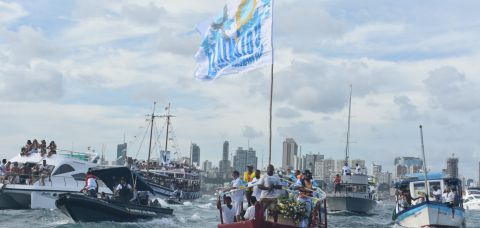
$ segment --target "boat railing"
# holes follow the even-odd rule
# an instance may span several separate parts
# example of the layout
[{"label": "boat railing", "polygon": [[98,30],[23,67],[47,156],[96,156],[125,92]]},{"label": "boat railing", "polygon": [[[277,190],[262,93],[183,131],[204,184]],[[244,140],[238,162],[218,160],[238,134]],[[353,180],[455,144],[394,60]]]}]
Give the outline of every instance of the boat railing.
[{"label": "boat railing", "polygon": [[[71,176],[60,176],[38,175],[31,175],[20,173],[10,173],[2,177],[4,179],[0,179],[0,183],[11,185],[37,186],[58,187],[74,187],[80,190],[85,186],[85,180],[80,180]],[[107,187],[101,180],[97,180],[98,184],[98,187]]]}]

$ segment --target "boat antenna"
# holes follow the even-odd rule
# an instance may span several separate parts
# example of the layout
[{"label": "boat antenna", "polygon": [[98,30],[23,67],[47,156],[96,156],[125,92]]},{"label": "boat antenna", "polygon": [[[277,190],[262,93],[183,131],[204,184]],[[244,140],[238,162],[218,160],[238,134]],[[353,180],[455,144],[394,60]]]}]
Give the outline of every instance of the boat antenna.
[{"label": "boat antenna", "polygon": [[421,124],[419,127],[420,129],[421,145],[423,160],[423,168],[425,179],[425,190],[426,188],[425,197],[428,202],[429,190],[427,183],[428,182],[427,180],[428,172],[427,170],[424,146],[423,133],[423,129]]},{"label": "boat antenna", "polygon": [[168,138],[169,132],[170,118],[172,117],[176,117],[172,115],[170,115],[170,103],[169,101],[168,107],[164,108],[167,110],[167,114],[165,115],[160,116],[160,117],[165,118],[167,119],[166,124],[167,128],[166,129],[165,148],[164,152],[165,154],[167,153],[168,145]]},{"label": "boat antenna", "polygon": [[349,103],[348,120],[347,137],[345,152],[345,163],[348,163],[349,156],[349,152],[350,134],[350,125],[351,113],[351,109],[352,91],[352,85],[350,85],[350,90]]},{"label": "boat antenna", "polygon": [[155,116],[155,110],[156,102],[154,102],[153,106],[153,110],[152,112],[150,122],[151,120],[150,129],[150,133],[149,148],[148,152],[147,167],[146,166],[147,173],[149,172],[150,164],[151,149],[152,141],[153,127],[154,123],[154,119],[160,116]]}]

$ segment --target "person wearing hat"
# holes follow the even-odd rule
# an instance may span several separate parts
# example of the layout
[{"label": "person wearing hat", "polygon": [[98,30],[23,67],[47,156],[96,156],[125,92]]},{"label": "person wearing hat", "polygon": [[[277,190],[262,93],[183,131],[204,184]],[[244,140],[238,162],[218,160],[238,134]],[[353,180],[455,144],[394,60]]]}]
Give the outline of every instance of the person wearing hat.
[{"label": "person wearing hat", "polygon": [[[244,172],[243,177],[244,181],[248,183],[250,183],[255,177],[255,172],[253,172],[253,166],[249,164],[248,166],[247,164],[247,171]],[[249,208],[252,205],[251,200],[250,201],[253,191],[253,187],[248,187],[245,192]]]}]

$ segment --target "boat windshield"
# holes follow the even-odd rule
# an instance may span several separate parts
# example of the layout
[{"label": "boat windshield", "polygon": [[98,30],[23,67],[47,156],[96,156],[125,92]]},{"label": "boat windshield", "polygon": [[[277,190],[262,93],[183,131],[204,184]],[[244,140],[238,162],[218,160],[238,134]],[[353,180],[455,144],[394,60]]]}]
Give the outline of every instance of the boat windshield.
[{"label": "boat windshield", "polygon": [[[422,180],[422,182],[419,182],[413,183],[413,188],[412,197],[416,198],[417,197],[420,195],[420,192],[425,192],[425,184]],[[441,189],[441,185],[440,181],[428,181],[429,188],[429,192],[433,192],[435,190],[433,190],[435,186]]]},{"label": "boat windshield", "polygon": [[469,194],[471,194],[474,195],[472,194],[479,195],[480,195],[480,190],[468,190]]}]

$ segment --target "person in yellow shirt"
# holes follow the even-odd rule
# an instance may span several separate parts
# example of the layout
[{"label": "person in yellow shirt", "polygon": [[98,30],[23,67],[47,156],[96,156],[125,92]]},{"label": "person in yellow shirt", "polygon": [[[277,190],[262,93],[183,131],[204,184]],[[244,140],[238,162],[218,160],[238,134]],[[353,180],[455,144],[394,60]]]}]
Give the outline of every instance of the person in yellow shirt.
[{"label": "person in yellow shirt", "polygon": [[[255,172],[253,172],[253,166],[251,165],[247,165],[247,171],[245,171],[243,177],[244,181],[248,183],[252,181],[255,177]],[[246,190],[246,196],[248,204],[248,206],[250,206],[252,205],[250,200],[253,192],[253,187],[248,187]]]}]

